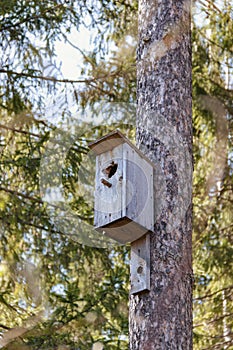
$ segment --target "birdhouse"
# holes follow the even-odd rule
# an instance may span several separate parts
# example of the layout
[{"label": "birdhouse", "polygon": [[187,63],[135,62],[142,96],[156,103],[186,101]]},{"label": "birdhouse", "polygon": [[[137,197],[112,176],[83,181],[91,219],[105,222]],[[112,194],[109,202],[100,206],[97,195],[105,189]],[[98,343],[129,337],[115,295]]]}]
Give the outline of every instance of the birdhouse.
[{"label": "birdhouse", "polygon": [[96,230],[104,232],[105,235],[123,244],[137,240],[148,232],[153,229],[154,221],[153,186],[153,163],[142,154],[122,133],[117,130],[97,140],[89,145],[96,156],[95,202],[94,213],[94,225]]}]

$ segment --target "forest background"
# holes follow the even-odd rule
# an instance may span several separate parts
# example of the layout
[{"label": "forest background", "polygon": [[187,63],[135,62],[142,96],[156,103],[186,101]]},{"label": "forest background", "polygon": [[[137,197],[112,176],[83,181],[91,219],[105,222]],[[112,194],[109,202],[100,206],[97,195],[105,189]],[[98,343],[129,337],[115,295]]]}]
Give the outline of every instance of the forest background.
[{"label": "forest background", "polygon": [[[0,1],[0,30],[1,34],[0,81],[0,216],[1,220],[0,233],[0,330],[1,334],[0,347],[4,350],[24,350],[45,349],[74,350],[128,349],[129,247],[114,245],[95,236],[93,229],[93,215],[94,161],[87,144],[117,127],[134,142],[135,132],[136,90],[137,1],[131,0],[22,0]],[[194,186],[193,193],[194,226],[193,237],[193,258],[195,282],[194,297],[194,349],[233,349],[233,227],[232,218],[233,196],[233,93],[231,80],[233,44],[233,5],[231,1],[200,0],[193,3],[192,23],[193,73]],[[80,75],[69,79],[63,76],[54,50],[58,41],[71,45],[82,55]],[[70,42],[70,32],[85,28],[92,33],[92,48],[84,52],[76,42]]]}]

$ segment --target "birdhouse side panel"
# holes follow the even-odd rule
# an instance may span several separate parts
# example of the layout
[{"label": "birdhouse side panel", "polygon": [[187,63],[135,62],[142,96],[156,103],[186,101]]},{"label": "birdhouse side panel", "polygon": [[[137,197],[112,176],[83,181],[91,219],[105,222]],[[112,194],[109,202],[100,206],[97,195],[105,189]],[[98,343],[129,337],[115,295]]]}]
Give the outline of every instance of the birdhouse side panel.
[{"label": "birdhouse side panel", "polygon": [[145,233],[153,228],[154,221],[153,198],[153,167],[148,161],[132,148],[128,144],[124,144],[123,156],[123,160],[126,174],[126,195],[125,212],[126,216],[146,229],[144,233]]},{"label": "birdhouse side panel", "polygon": [[97,228],[104,226],[122,217],[122,197],[123,175],[123,167],[122,156],[123,150],[122,143],[112,150],[105,152],[97,156],[96,161],[96,173],[95,196],[95,203],[94,222],[94,226]]}]

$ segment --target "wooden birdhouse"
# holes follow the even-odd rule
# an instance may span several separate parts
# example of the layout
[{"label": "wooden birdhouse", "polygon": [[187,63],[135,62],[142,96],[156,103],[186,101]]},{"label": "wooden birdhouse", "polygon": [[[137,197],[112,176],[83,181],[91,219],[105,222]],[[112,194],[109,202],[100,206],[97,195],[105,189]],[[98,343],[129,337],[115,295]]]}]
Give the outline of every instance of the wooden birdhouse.
[{"label": "wooden birdhouse", "polygon": [[94,215],[94,223],[95,229],[103,232],[109,237],[123,244],[137,240],[148,232],[153,229],[154,221],[153,192],[153,165],[122,133],[117,130],[105,136],[90,144],[89,146],[93,151],[96,156],[95,204]]}]

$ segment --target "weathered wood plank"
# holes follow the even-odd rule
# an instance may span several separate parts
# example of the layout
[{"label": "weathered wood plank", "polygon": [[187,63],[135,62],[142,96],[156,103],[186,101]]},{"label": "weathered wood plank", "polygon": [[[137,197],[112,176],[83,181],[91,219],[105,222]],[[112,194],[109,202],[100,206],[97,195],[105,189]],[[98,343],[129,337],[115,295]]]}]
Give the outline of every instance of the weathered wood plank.
[{"label": "weathered wood plank", "polygon": [[[94,224],[96,227],[100,227],[112,222],[121,218],[122,214],[122,179],[123,175],[122,162],[122,145],[119,145],[111,151],[106,152],[101,154],[97,156],[96,165],[96,173],[95,196],[95,203]],[[117,167],[116,172],[109,179],[109,174],[105,171],[112,165],[112,161]]]},{"label": "weathered wood plank", "polygon": [[123,160],[126,164],[126,175],[127,183],[126,194],[125,192],[127,206],[126,207],[126,216],[133,220],[148,230],[153,230],[154,221],[154,217],[153,184],[153,169],[149,163],[137,152],[133,149],[127,144],[123,144]]},{"label": "weathered wood plank", "polygon": [[131,290],[131,294],[135,294],[144,291],[150,291],[150,234],[147,235],[139,239],[131,244],[131,257],[130,270]]},{"label": "weathered wood plank", "polygon": [[118,220],[116,220],[104,226],[98,227],[96,227],[96,230],[100,231],[105,233],[105,235],[115,240],[121,244],[124,244],[132,242],[140,238],[144,235],[149,232],[147,229],[139,224],[131,220],[127,217],[125,217]]},{"label": "weathered wood plank", "polygon": [[97,155],[107,152],[114,149],[116,147],[121,144],[125,143],[127,144],[133,149],[143,158],[147,161],[146,162],[150,163],[152,167],[154,167],[154,163],[144,155],[144,153],[137,148],[131,141],[118,130],[116,130],[112,132],[95,141],[88,144],[89,148]]}]

